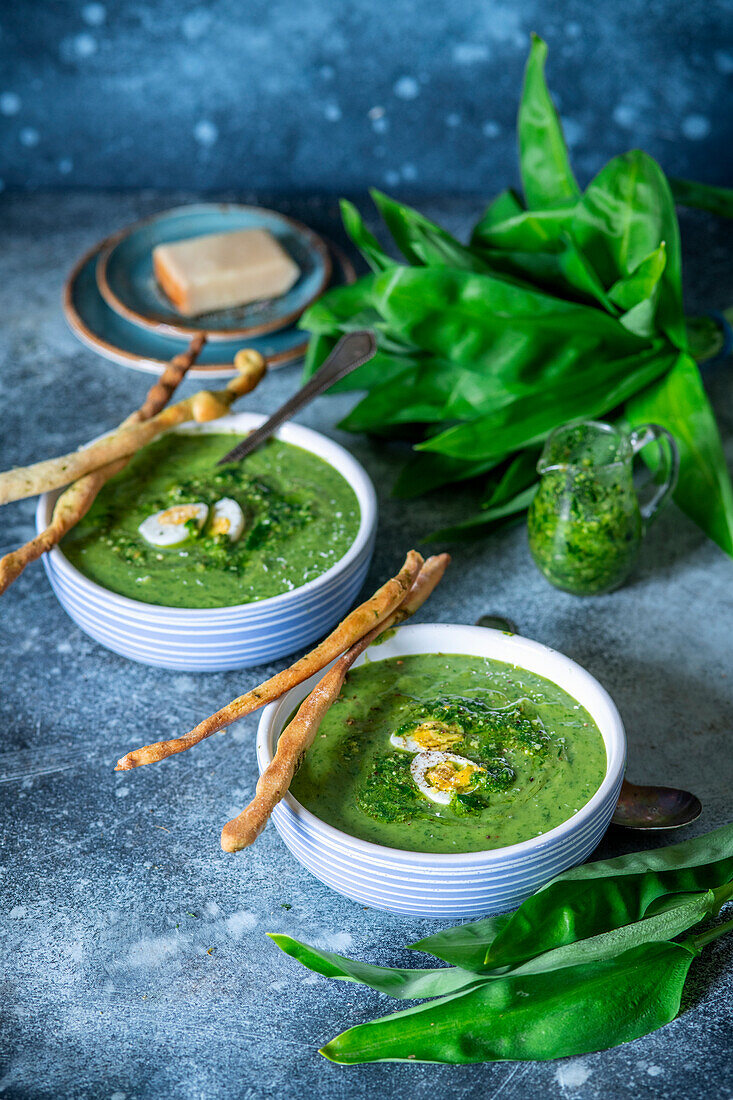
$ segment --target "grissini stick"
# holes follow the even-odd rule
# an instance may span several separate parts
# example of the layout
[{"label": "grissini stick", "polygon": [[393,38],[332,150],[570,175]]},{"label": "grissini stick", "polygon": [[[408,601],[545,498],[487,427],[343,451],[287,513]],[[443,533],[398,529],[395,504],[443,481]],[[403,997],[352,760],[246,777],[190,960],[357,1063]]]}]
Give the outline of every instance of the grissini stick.
[{"label": "grissini stick", "polygon": [[414,613],[428,597],[440,580],[450,559],[446,553],[426,560],[412,588],[399,608],[352,646],[332,666],[302,703],[297,713],[280,736],[274,758],[259,778],[254,799],[240,814],[225,825],[221,835],[221,847],[228,852],[235,852],[251,845],[264,828],[273,810],[285,795],[308,749],[312,745],[322,719],[339,694],[348,671],[356,660],[378,636]]},{"label": "grissini stick", "polygon": [[417,577],[423,562],[421,555],[411,549],[399,574],[388,581],[371,597],[355,609],[315,648],[288,668],[231,702],[181,737],[148,745],[132,751],[119,760],[115,770],[127,770],[143,765],[157,762],[169,756],[185,751],[211,735],[227,727],[235,721],[277,699],[288,690],[318,672],[399,607]]},{"label": "grissini stick", "polygon": [[189,421],[209,421],[225,415],[238,397],[253,390],[267,371],[265,360],[257,351],[243,348],[234,359],[239,374],[229,382],[223,391],[201,391],[162,410],[148,420],[122,425],[110,434],[82,449],[63,456],[0,473],[0,504],[38,494],[64,486],[90,472],[121,458],[130,456],[157,437],[172,428]]},{"label": "grissini stick", "polygon": [[[0,559],[0,596],[12,584],[28,565],[53,548],[86,514],[105,483],[128,464],[130,458],[123,458],[93,471],[74,482],[61,494],[56,502],[50,523],[41,533],[20,548],[7,554]],[[174,357],[146,396],[144,404],[123,421],[124,426],[150,419],[163,409],[206,343],[206,334],[197,334],[186,351]]]}]

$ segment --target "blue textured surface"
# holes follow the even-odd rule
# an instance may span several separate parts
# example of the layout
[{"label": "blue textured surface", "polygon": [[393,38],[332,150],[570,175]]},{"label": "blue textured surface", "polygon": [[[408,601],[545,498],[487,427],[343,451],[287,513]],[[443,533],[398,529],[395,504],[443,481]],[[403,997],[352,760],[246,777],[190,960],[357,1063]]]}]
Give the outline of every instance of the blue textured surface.
[{"label": "blue textured surface", "polygon": [[730,185],[733,178],[733,123],[730,110],[733,45],[731,0],[610,0],[600,5],[581,0],[460,0],[350,0],[349,4],[320,0],[153,0],[55,0],[17,0],[3,5],[0,20],[3,72],[0,84],[0,174],[8,186],[259,188],[280,191],[363,189],[368,183],[400,191],[493,193],[516,178],[514,122],[530,31],[541,33],[550,45],[549,77],[561,109],[579,176],[589,178],[609,156],[640,144],[671,172]]},{"label": "blue textured surface", "polygon": [[[249,800],[255,784],[255,716],[192,752],[135,773],[113,773],[114,760],[135,744],[181,732],[267,673],[179,674],[136,666],[99,647],[74,627],[53,596],[37,563],[2,597],[0,667],[0,806],[2,837],[0,1088],[12,1098],[229,1100],[382,1097],[386,1100],[636,1100],[647,1097],[698,1100],[731,1096],[730,1052],[733,1035],[733,936],[713,946],[693,968],[681,1019],[653,1035],[613,1051],[563,1062],[462,1067],[395,1065],[348,1068],[326,1064],[315,1049],[346,1026],[391,1010],[387,997],[310,974],[267,942],[264,931],[279,931],[373,962],[405,966],[430,962],[399,947],[439,928],[440,922],[393,917],[346,902],[302,870],[269,827],[249,852],[233,858],[218,849],[220,826]],[[528,635],[565,652],[588,668],[613,695],[628,729],[630,779],[686,786],[701,796],[706,810],[689,832],[699,833],[731,819],[733,701],[731,655],[733,564],[672,507],[651,530],[632,582],[617,593],[583,602],[550,588],[531,565],[522,528],[456,551],[451,570],[420,619],[473,622],[483,612],[508,615]],[[141,401],[150,379],[104,361],[78,345],[61,318],[60,286],[75,257],[116,224],[154,212],[188,196],[79,195],[4,199],[0,206],[4,232],[0,263],[4,315],[0,331],[1,467],[68,450],[107,429]],[[422,532],[456,518],[462,501],[450,493],[406,506],[388,497],[397,462],[390,449],[333,430],[349,399],[321,398],[298,418],[348,444],[369,471],[381,496],[380,540],[367,584],[376,586]],[[733,303],[732,226],[689,214],[682,223],[691,311]],[[733,410],[729,361],[706,373],[733,465]],[[2,551],[32,536],[34,501],[2,508]],[[463,236],[476,213],[476,203],[425,202],[424,211]],[[325,231],[335,232],[335,205],[305,199],[279,208]],[[252,406],[270,412],[297,382],[297,369],[287,367],[267,379]],[[644,845],[643,839],[613,832],[600,849],[607,855]]]}]

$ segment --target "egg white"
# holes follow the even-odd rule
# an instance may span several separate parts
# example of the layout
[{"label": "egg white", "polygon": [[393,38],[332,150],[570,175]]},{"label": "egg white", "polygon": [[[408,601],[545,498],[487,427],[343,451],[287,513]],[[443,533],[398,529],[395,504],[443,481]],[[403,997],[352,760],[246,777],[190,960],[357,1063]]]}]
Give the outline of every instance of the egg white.
[{"label": "egg white", "polygon": [[212,507],[208,534],[213,535],[225,534],[233,542],[237,541],[244,530],[245,520],[244,514],[239,504],[231,498],[221,498]]},{"label": "egg white", "polygon": [[145,540],[152,545],[162,547],[176,545],[185,541],[190,537],[190,532],[186,525],[190,520],[194,520],[200,529],[205,525],[208,515],[208,506],[202,502],[194,502],[189,504],[177,505],[160,511],[148,517],[139,525],[138,530]]},{"label": "egg white", "polygon": [[[431,769],[444,762],[456,764],[462,767],[469,766],[475,774],[477,780],[480,775],[484,773],[484,769],[471,760],[456,754],[438,751],[420,752],[414,756],[410,766],[410,770],[412,778],[421,793],[433,802],[443,805],[448,805],[456,792],[456,789],[444,790],[432,785],[429,780],[427,774]],[[476,781],[469,786],[461,787],[459,792],[467,793],[475,788]]]}]

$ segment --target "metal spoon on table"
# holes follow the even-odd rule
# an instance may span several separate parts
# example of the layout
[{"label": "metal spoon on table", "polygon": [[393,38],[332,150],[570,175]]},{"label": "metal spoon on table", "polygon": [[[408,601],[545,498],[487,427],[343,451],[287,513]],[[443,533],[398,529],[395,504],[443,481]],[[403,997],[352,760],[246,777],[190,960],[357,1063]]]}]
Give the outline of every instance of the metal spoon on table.
[{"label": "metal spoon on table", "polygon": [[262,443],[281,425],[312,400],[376,355],[377,347],[375,335],[371,331],[363,330],[347,334],[341,338],[331,353],[315,374],[263,424],[252,432],[220,460],[217,465],[238,461],[254,450]]},{"label": "metal spoon on table", "polygon": [[[691,823],[699,817],[702,811],[702,805],[699,799],[690,792],[670,787],[636,785],[624,779],[616,809],[612,818],[612,824],[635,830],[652,830],[675,829]],[[476,625],[498,629],[514,634],[519,632],[513,622],[500,615],[483,615],[476,621]]]},{"label": "metal spoon on table", "polygon": [[669,787],[636,785],[624,779],[616,809],[612,818],[612,824],[635,830],[653,830],[674,829],[689,824],[697,819],[702,811],[702,805],[699,799],[691,792]]}]

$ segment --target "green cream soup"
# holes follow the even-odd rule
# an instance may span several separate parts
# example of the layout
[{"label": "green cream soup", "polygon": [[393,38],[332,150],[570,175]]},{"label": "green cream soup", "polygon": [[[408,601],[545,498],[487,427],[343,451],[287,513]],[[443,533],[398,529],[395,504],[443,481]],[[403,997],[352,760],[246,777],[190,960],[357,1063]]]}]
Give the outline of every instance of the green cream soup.
[{"label": "green cream soup", "polygon": [[[87,515],[61,543],[64,554],[87,577],[113,592],[144,602],[172,607],[211,608],[254,602],[288,592],[323,574],[346,554],[360,527],[360,509],[354,490],[334,467],[310,452],[278,440],[271,440],[240,462],[217,467],[216,462],[244,437],[226,433],[171,433],[140,451],[124,470],[106,484]],[[173,545],[151,544],[150,539],[182,538]],[[154,520],[151,534],[150,519],[162,512],[161,522]]]},{"label": "green cream soup", "polygon": [[606,753],[601,733],[586,710],[556,684],[523,669],[490,659],[458,654],[424,654],[368,662],[350,672],[339,697],[325,717],[290,790],[299,801],[322,820],[351,835],[392,848],[433,853],[470,852],[502,847],[537,837],[575,815],[599,788],[606,772]]}]

